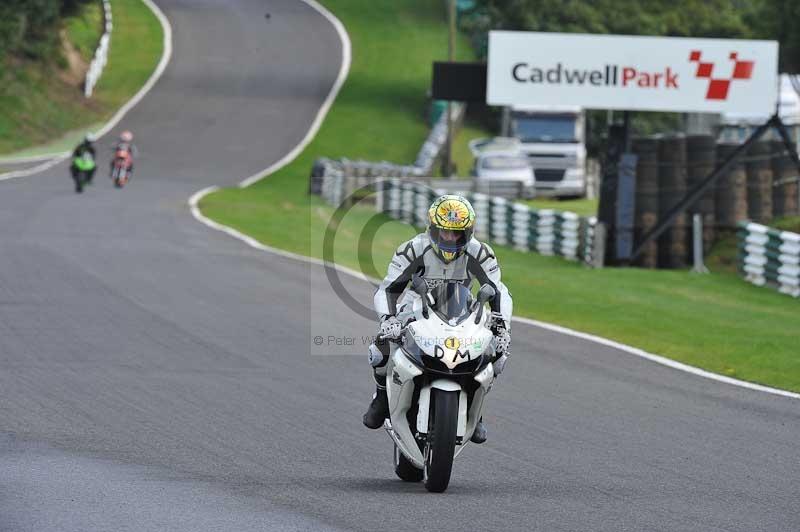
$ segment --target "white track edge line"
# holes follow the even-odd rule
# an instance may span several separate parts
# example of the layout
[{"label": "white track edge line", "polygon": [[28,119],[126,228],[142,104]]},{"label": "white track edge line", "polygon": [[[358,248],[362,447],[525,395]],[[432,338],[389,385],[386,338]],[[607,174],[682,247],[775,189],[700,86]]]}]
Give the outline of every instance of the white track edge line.
[{"label": "white track edge line", "polygon": [[70,153],[67,151],[63,151],[61,152],[56,152],[37,155],[14,157],[0,157],[0,165],[17,165],[40,162],[64,155]]},{"label": "white track edge line", "polygon": [[309,145],[318,132],[323,122],[346,80],[351,66],[352,56],[352,47],[348,33],[339,19],[315,0],[301,0],[322,15],[333,25],[340,39],[342,48],[342,63],[337,77],[327,97],[318,111],[311,126],[302,140],[289,152],[279,160],[265,169],[241,181],[238,186],[241,188],[245,188],[267,177],[290,163]]},{"label": "white track edge line", "polygon": [[281,249],[266,245],[251,237],[231,227],[214,221],[202,214],[199,204],[203,197],[220,189],[216,186],[210,186],[195,193],[189,198],[188,202],[193,217],[198,221],[211,228],[229,235],[243,242],[253,248],[291,259],[324,267],[331,267],[341,272],[352,276],[360,280],[368,282],[375,282],[376,280],[369,277],[362,273],[338,264],[328,262],[315,258],[289,252]]},{"label": "white track edge line", "polygon": [[[172,28],[170,22],[158,6],[151,0],[141,0],[151,11],[155,15],[162,27],[163,35],[163,51],[158,65],[146,82],[132,98],[122,106],[102,128],[94,133],[98,139],[105,135],[119,123],[129,111],[139,103],[152,89],[161,77],[170,61],[173,49],[172,44]],[[28,169],[0,174],[0,181],[30,176],[47,170],[69,158],[72,152],[64,152],[41,164]]]},{"label": "white track edge line", "polygon": [[[650,353],[638,348],[598,336],[574,330],[558,325],[522,317],[513,317],[512,321],[536,327],[610,347],[664,366],[712,380],[747,389],[800,400],[800,394],[736,379],[728,377],[675,361],[662,356]],[[351,46],[349,37],[341,21],[314,0],[301,0],[315,9],[333,24],[342,41],[343,53],[343,62],[337,79],[310,129],[302,141],[292,151],[268,168],[245,179],[239,183],[239,188],[245,188],[265,178],[294,160],[313,139],[345,80],[349,71],[351,60]],[[195,193],[188,200],[191,213],[196,220],[210,228],[224,233],[239,240],[252,248],[294,260],[311,264],[330,267],[361,280],[375,283],[379,281],[355,270],[319,259],[290,252],[266,245],[247,235],[233,228],[214,221],[202,214],[198,203],[207,195],[220,189],[216,186],[210,186]]]},{"label": "white track edge line", "polygon": [[522,317],[513,317],[512,321],[518,322],[537,327],[561,334],[578,338],[613,348],[668,367],[706,378],[752,390],[774,394],[795,399],[800,399],[800,393],[798,393],[740,380],[715,373],[673,360],[647,351],[605,338],[591,334],[578,331],[565,327],[549,323]]}]

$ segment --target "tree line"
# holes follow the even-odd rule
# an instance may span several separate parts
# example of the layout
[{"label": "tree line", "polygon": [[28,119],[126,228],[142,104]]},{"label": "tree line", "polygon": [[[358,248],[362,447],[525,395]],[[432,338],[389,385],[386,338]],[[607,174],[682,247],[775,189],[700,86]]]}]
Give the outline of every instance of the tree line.
[{"label": "tree line", "polygon": [[75,12],[81,3],[98,0],[1,0],[0,5],[0,60],[5,60],[12,56],[17,56],[34,59],[48,58],[57,49],[59,41],[59,33],[62,18]]},{"label": "tree line", "polygon": [[800,73],[800,31],[794,29],[800,19],[800,1],[795,0],[478,0],[475,12],[480,14],[468,23],[474,32],[484,32],[490,29],[561,32],[696,37],[741,38],[778,40],[781,46],[780,65],[782,72]]}]

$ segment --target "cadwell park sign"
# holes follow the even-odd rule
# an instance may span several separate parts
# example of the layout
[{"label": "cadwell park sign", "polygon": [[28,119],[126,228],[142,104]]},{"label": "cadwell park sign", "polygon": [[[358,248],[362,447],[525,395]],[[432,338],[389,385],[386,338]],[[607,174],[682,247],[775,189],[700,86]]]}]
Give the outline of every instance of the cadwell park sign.
[{"label": "cadwell park sign", "polygon": [[775,111],[778,87],[778,42],[771,41],[625,36],[493,31],[489,40],[487,102],[491,105],[537,106],[579,106],[584,108],[714,113],[732,111],[769,116]]}]

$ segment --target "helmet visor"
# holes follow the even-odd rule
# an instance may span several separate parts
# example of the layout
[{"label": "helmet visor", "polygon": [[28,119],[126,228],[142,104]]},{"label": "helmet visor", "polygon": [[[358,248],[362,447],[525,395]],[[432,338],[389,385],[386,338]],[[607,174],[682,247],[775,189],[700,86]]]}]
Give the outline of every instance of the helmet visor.
[{"label": "helmet visor", "polygon": [[462,230],[441,229],[434,226],[430,228],[430,235],[435,244],[444,252],[456,253],[461,251],[467,244],[468,240],[466,232]]}]

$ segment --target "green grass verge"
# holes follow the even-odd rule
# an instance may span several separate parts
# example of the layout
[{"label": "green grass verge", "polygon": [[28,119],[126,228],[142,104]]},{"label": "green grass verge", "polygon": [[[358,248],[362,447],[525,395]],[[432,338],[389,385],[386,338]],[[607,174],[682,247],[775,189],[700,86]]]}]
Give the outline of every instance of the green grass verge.
[{"label": "green grass verge", "polygon": [[92,59],[93,55],[103,31],[103,8],[101,2],[93,2],[80,5],[80,11],[77,15],[68,17],[64,23],[65,29],[69,39],[72,44],[78,51],[83,59],[88,62]]},{"label": "green grass verge", "polygon": [[468,110],[468,115],[462,126],[454,137],[453,146],[453,161],[456,166],[457,174],[461,176],[470,176],[474,163],[474,158],[469,148],[469,142],[474,139],[492,137],[496,135],[478,121],[470,118]]},{"label": "green grass verge", "polygon": [[[520,252],[497,246],[496,250],[502,265],[504,278],[514,295],[516,313],[611,338],[732,377],[800,391],[800,359],[797,355],[797,329],[798,301],[748,284],[731,274],[694,275],[689,273],[624,269],[591,270],[561,259]],[[315,156],[384,159],[409,162],[425,136],[424,95],[429,83],[430,61],[444,56],[446,29],[439,4],[420,1],[327,0],[325,5],[340,17],[350,33],[355,50],[351,76],[314,142],[295,162],[255,186],[245,189],[224,189],[205,198],[200,205],[204,213],[218,221],[238,229],[267,244],[309,256],[321,257],[323,235],[333,209],[306,192],[309,172]],[[381,216],[377,220],[385,222],[371,243],[359,243],[359,234],[376,214],[369,207],[356,207],[338,225],[333,260],[375,277],[381,277],[397,244],[414,234],[414,229]]]},{"label": "green grass verge", "polygon": [[[56,64],[31,64],[11,58],[2,76],[3,86],[0,90],[0,154],[16,157],[61,151],[91,127],[104,122],[144,84],[159,62],[163,46],[162,28],[157,18],[141,0],[113,0],[112,5],[114,28],[108,64],[92,98],[88,100],[83,97],[82,87],[62,78]],[[84,50],[90,50],[88,57],[92,55],[101,29],[92,29],[99,13],[89,8],[64,23],[70,40],[84,55]]]},{"label": "green grass verge", "polygon": [[555,198],[536,198],[521,202],[537,209],[551,209],[561,211],[569,211],[584,216],[593,216],[597,214],[599,199],[568,199],[562,200]]}]

